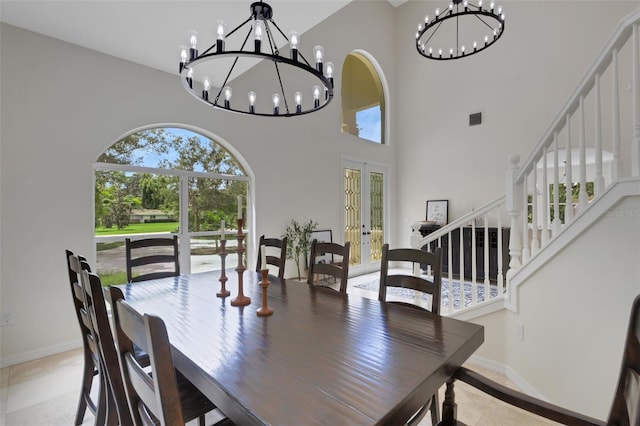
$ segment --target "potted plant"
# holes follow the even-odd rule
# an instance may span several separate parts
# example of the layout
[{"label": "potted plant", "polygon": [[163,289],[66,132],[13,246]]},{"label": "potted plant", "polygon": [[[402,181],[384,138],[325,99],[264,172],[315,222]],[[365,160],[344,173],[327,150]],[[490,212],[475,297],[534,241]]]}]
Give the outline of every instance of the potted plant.
[{"label": "potted plant", "polygon": [[304,254],[306,260],[306,256],[310,249],[311,245],[310,237],[312,232],[317,228],[317,222],[310,220],[304,223],[300,223],[293,219],[290,224],[286,228],[284,235],[282,237],[287,237],[287,258],[293,260],[297,264],[298,280],[301,280],[300,258]]}]

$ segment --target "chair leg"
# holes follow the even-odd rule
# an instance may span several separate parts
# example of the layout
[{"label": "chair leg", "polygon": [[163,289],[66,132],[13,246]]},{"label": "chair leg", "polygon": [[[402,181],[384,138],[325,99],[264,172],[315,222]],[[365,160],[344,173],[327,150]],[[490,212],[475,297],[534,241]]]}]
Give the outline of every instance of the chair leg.
[{"label": "chair leg", "polygon": [[[85,414],[88,407],[87,403],[87,399],[90,399],[90,394],[94,375],[96,374],[93,363],[90,357],[85,352],[84,357],[84,364],[80,396],[75,420],[75,425],[79,425],[83,423]],[[96,407],[89,407],[90,409]]]},{"label": "chair leg", "polygon": [[99,377],[99,390],[97,408],[95,415],[95,425],[104,425],[107,419],[108,391],[105,374],[101,370],[98,375]]},{"label": "chair leg", "polygon": [[205,415],[203,415],[199,417],[199,426],[206,426],[205,421]]},{"label": "chair leg", "polygon": [[434,394],[432,398],[430,410],[431,414],[432,425],[438,425],[440,422],[440,406],[438,393]]}]

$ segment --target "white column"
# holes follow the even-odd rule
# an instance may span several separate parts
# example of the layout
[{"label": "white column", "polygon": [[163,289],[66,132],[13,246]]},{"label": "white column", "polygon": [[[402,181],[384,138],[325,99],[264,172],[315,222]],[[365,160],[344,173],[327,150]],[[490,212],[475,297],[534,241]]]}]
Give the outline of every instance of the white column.
[{"label": "white column", "polygon": [[477,287],[476,283],[477,279],[477,256],[476,243],[477,245],[476,237],[476,233],[475,220],[472,220],[471,227],[471,257],[470,261],[471,265],[471,278],[472,306],[477,305]]},{"label": "white column", "polygon": [[[489,252],[490,248],[489,239],[488,216],[486,214],[484,217],[484,257],[484,302],[488,301],[490,297],[490,289],[489,256]],[[498,227],[498,236],[500,231]],[[498,257],[500,254],[498,251]]]},{"label": "white column", "polygon": [[580,162],[579,166],[580,174],[580,186],[578,195],[579,205],[579,210],[582,211],[588,206],[588,198],[586,190],[586,139],[585,130],[584,107],[584,95],[581,95],[579,99],[579,144]]},{"label": "white column", "polygon": [[521,188],[521,192],[523,190],[522,205],[523,212],[522,217],[522,265],[527,263],[531,256],[530,244],[530,237],[528,217],[528,211],[529,207],[528,202],[528,186],[529,176],[524,176],[524,183]]},{"label": "white column", "polygon": [[613,154],[612,175],[612,179],[614,182],[618,180],[620,176],[621,170],[620,145],[620,108],[619,85],[618,62],[618,51],[615,47],[612,54],[612,148]]},{"label": "white column", "polygon": [[[452,250],[452,236],[450,231],[447,235],[448,241],[448,245],[447,249],[448,253],[448,281],[449,285],[448,287],[449,295],[448,299],[449,303],[449,312],[452,312],[454,307],[453,300],[453,273]],[[462,281],[461,284],[462,286]]]},{"label": "white column", "polygon": [[497,223],[498,235],[497,248],[498,256],[497,287],[497,296],[503,296],[504,283],[503,268],[504,268],[503,261],[503,240],[502,218],[499,210],[497,213]]},{"label": "white column", "polygon": [[604,189],[604,179],[602,173],[602,139],[601,120],[602,122],[601,109],[600,82],[600,74],[595,74],[594,93],[595,114],[594,121],[594,134],[595,164],[594,189],[594,198],[601,194]]}]

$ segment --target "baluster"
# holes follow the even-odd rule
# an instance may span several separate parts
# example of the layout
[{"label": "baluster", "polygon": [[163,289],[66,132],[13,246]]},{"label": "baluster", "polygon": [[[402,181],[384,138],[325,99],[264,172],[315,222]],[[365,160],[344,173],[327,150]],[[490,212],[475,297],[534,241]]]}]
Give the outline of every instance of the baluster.
[{"label": "baluster", "polygon": [[557,130],[554,134],[554,176],[553,189],[554,197],[553,201],[554,205],[554,215],[552,225],[552,238],[558,235],[561,229],[560,211],[559,204],[559,152],[558,135]]},{"label": "baluster", "polygon": [[632,177],[636,177],[640,176],[640,67],[638,29],[638,24],[633,25],[633,32],[632,36],[633,40],[632,47],[632,89],[633,105],[632,109],[633,119],[632,161]]},{"label": "baluster", "polygon": [[538,208],[537,204],[538,194],[537,161],[533,161],[533,179],[532,202],[532,227],[531,250],[531,256],[533,256],[537,253],[539,248],[538,231]]},{"label": "baluster", "polygon": [[[521,254],[522,247],[520,238],[522,229],[519,224],[520,209],[522,205],[521,199],[523,188],[526,193],[526,178],[523,178],[523,183],[516,182],[515,178],[518,168],[518,164],[520,160],[519,156],[515,155],[510,157],[506,173],[506,208],[510,218],[511,231],[509,242],[509,250],[510,258],[509,269],[507,273],[507,280],[509,280],[516,271],[520,269],[521,265]],[[526,204],[526,194],[525,196],[525,205],[524,214],[525,220],[524,233],[527,229],[526,222],[527,211]]]},{"label": "baluster", "polygon": [[579,166],[580,176],[580,183],[578,196],[579,206],[579,211],[582,212],[588,206],[588,198],[586,190],[586,139],[585,130],[584,107],[584,95],[581,95],[579,99],[579,146],[580,162]]},{"label": "baluster", "polygon": [[524,183],[523,187],[524,191],[523,219],[522,228],[523,226],[522,239],[522,264],[524,265],[529,259],[531,254],[530,247],[530,230],[528,215],[528,211],[529,207],[528,202],[528,198],[529,194],[528,189],[528,183],[529,177],[525,175],[524,179]]},{"label": "baluster", "polygon": [[565,175],[566,179],[565,180],[566,205],[565,210],[565,225],[569,223],[573,220],[574,212],[573,208],[572,179],[572,149],[571,145],[572,141],[571,134],[571,128],[570,115],[567,113],[565,127],[567,131],[566,150],[565,165],[566,163]]},{"label": "baluster", "polygon": [[489,239],[488,214],[484,215],[484,300],[482,301],[486,302],[489,300],[490,296],[489,259],[489,252],[490,248]]},{"label": "baluster", "polygon": [[600,82],[600,74],[595,74],[594,93],[595,112],[594,123],[594,138],[595,160],[594,192],[594,198],[601,194],[604,189],[604,181],[602,169],[602,152],[601,109]]},{"label": "baluster", "polygon": [[619,179],[621,171],[620,146],[620,107],[619,86],[618,63],[618,49],[614,47],[612,55],[612,148],[613,154],[612,177],[614,182]]},{"label": "baluster", "polygon": [[453,272],[452,249],[452,233],[451,231],[447,234],[448,242],[447,252],[448,260],[448,274],[449,308],[449,312],[452,312],[454,307],[453,298],[454,295],[453,290]]},{"label": "baluster", "polygon": [[504,283],[503,268],[504,268],[503,261],[503,239],[502,220],[500,210],[497,213],[497,227],[498,233],[497,250],[498,256],[497,287],[497,296],[503,296]]},{"label": "baluster", "polygon": [[548,179],[548,167],[547,154],[545,149],[542,154],[543,159],[542,176],[542,186],[541,190],[542,194],[542,203],[541,236],[541,247],[545,247],[549,240],[549,199],[548,194],[549,190]]},{"label": "baluster", "polygon": [[471,286],[472,306],[477,305],[477,287],[476,283],[477,279],[477,249],[476,231],[475,220],[472,220],[471,227],[471,256],[470,260],[471,264]]},{"label": "baluster", "polygon": [[463,236],[464,232],[464,228],[462,225],[459,229],[459,275],[460,286],[459,297],[459,307],[464,308],[466,299],[464,281],[465,277],[464,260],[464,241]]}]

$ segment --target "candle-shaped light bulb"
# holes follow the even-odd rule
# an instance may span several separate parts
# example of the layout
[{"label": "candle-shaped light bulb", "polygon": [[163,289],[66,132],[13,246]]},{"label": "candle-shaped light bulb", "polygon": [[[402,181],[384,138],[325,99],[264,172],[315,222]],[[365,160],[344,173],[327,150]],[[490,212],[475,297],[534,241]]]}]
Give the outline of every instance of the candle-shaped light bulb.
[{"label": "candle-shaped light bulb", "polygon": [[439,56],[442,57],[442,48],[439,48],[438,51]]},{"label": "candle-shaped light bulb", "polygon": [[468,0],[464,0],[463,5],[466,9],[468,6]]},{"label": "candle-shaped light bulb", "polygon": [[256,20],[254,26],[254,44],[256,54],[261,52],[261,45],[264,29],[264,25],[262,21]]},{"label": "candle-shaped light bulb", "polygon": [[217,34],[216,49],[217,53],[221,53],[224,52],[225,38],[225,25],[223,21],[219,20],[217,23]]},{"label": "candle-shaped light bulb", "polygon": [[490,3],[490,8],[492,12],[494,9],[494,7],[495,5],[493,1]]},{"label": "candle-shaped light bulb", "polygon": [[463,56],[465,53],[465,47],[463,44],[461,47],[461,52]]},{"label": "candle-shaped light bulb", "polygon": [[267,269],[266,256],[266,247],[265,245],[261,245],[261,269],[263,270]]},{"label": "candle-shaped light bulb", "polygon": [[418,30],[415,34],[415,38],[418,39],[419,39],[420,35],[419,31]]},{"label": "candle-shaped light bulb", "polygon": [[334,64],[331,62],[327,62],[326,65],[326,77],[330,79],[334,78],[333,77],[334,69]]},{"label": "candle-shaped light bulb", "polygon": [[318,108],[320,103],[320,96],[321,90],[320,86],[316,85],[312,87],[314,103],[314,108]]},{"label": "candle-shaped light bulb", "polygon": [[187,77],[187,82],[190,88],[192,89],[193,81],[193,68],[191,68],[188,70]]},{"label": "candle-shaped light bulb", "polygon": [[188,54],[187,47],[182,45],[183,46],[179,46],[180,56],[179,68],[179,72],[182,72],[186,63],[188,58]]},{"label": "candle-shaped light bulb", "polygon": [[453,48],[450,48],[450,57],[454,56],[453,55]]},{"label": "candle-shaped light bulb", "polygon": [[418,24],[418,32],[422,31],[422,24]]},{"label": "candle-shaped light bulb", "polygon": [[298,57],[298,52],[300,40],[300,36],[298,32],[294,30],[292,30],[289,34],[289,40],[291,51],[291,59],[295,61],[297,61]]},{"label": "candle-shaped light bulb", "polygon": [[224,40],[225,38],[225,26],[223,21],[221,20],[220,19],[217,23],[217,39],[220,40]]},{"label": "candle-shaped light bulb", "polygon": [[430,19],[430,16],[429,15],[425,15],[425,24],[428,24]]},{"label": "candle-shaped light bulb", "polygon": [[440,13],[440,9],[438,8],[435,9],[436,20],[439,17]]},{"label": "candle-shaped light bulb", "polygon": [[473,44],[474,51],[476,51],[477,47],[477,41],[474,41]]},{"label": "candle-shaped light bulb", "polygon": [[302,111],[302,102],[303,96],[302,92],[298,91],[297,90],[294,94],[294,98],[296,105],[296,111],[297,113],[301,113]]},{"label": "candle-shaped light bulb", "polygon": [[256,21],[255,25],[254,34],[256,40],[262,40],[264,29],[264,25],[262,21]]},{"label": "candle-shaped light bulb", "polygon": [[190,42],[189,57],[190,60],[194,60],[198,55],[197,46],[197,34],[199,34],[195,31],[191,31],[190,35],[189,44]]},{"label": "candle-shaped light bulb", "polygon": [[225,220],[223,218],[221,221],[221,240],[225,240],[226,239],[225,232],[225,228],[226,228],[225,224]]},{"label": "candle-shaped light bulb", "polygon": [[223,89],[223,94],[225,98],[224,101],[224,105],[226,109],[229,109],[230,107],[230,100],[232,96],[232,91],[231,87],[227,86],[226,85]]},{"label": "candle-shaped light bulb", "polygon": [[499,6],[498,9],[498,14],[502,14],[502,6]]},{"label": "candle-shaped light bulb", "polygon": [[429,47],[428,52],[429,50],[429,55],[432,56],[433,52],[433,48],[431,47]]},{"label": "candle-shaped light bulb", "polygon": [[505,15],[503,12],[501,15],[501,20],[504,21],[505,19]]},{"label": "candle-shaped light bulb", "polygon": [[449,6],[449,7],[450,12],[453,8],[453,3],[450,3]]},{"label": "candle-shaped light bulb", "polygon": [[324,48],[321,46],[315,46],[313,50],[313,54],[316,62],[316,70],[321,73],[323,72],[323,66]]},{"label": "candle-shaped light bulb", "polygon": [[274,115],[278,115],[279,113],[279,107],[280,99],[280,95],[276,93],[275,92],[272,96],[272,99],[274,111]]},{"label": "candle-shaped light bulb", "polygon": [[250,103],[249,112],[251,113],[255,113],[255,108],[256,94],[254,91],[250,91],[251,92],[248,92],[249,105]]},{"label": "candle-shaped light bulb", "polygon": [[486,46],[488,42],[489,37],[486,35],[485,36],[484,40],[485,46]]},{"label": "candle-shaped light bulb", "polygon": [[482,9],[483,1],[481,0],[479,0],[478,5],[479,9]]},{"label": "candle-shaped light bulb", "polygon": [[209,91],[211,87],[211,85],[209,77],[204,77],[203,80],[203,90],[202,95],[203,99],[208,101],[209,97]]}]

